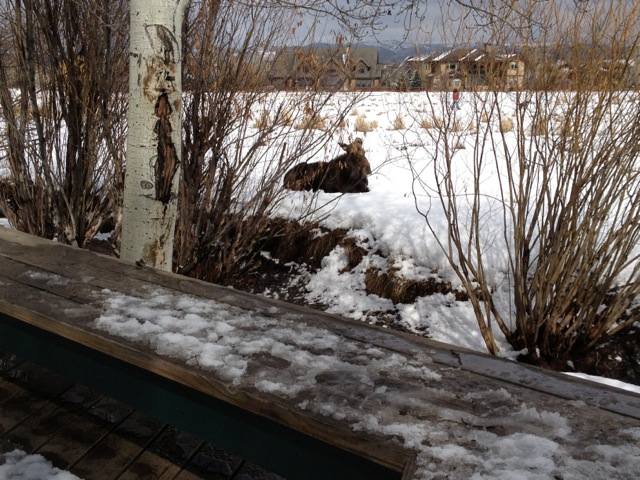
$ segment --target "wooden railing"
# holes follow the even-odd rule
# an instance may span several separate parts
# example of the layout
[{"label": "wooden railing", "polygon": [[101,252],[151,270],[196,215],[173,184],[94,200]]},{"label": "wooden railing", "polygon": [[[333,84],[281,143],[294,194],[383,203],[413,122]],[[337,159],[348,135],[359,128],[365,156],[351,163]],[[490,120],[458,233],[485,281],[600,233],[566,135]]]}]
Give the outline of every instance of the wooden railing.
[{"label": "wooden railing", "polygon": [[449,478],[465,478],[506,461],[487,442],[512,440],[515,446],[522,435],[557,443],[561,452],[549,452],[561,468],[558,458],[595,463],[593,453],[585,452],[585,442],[621,448],[638,442],[624,433],[640,426],[640,396],[405,334],[125,262],[0,227],[0,346],[84,383],[234,453],[242,455],[290,479],[430,479],[435,472],[446,472]]}]

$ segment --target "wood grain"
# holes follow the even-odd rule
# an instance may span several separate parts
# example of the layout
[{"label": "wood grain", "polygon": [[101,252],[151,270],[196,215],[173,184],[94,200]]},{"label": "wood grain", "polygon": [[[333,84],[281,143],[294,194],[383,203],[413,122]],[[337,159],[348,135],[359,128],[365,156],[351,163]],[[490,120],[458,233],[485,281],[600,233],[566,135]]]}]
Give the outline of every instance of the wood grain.
[{"label": "wood grain", "polygon": [[[639,424],[640,402],[637,395],[561,376],[436,342],[355,322],[310,309],[264,298],[76,249],[0,227],[0,312],[19,320],[183,385],[216,399],[273,421],[404,474],[404,478],[412,478],[419,449],[406,445],[399,436],[373,429],[359,428],[359,418],[328,414],[323,408],[342,409],[362,418],[375,418],[380,425],[437,425],[440,429],[443,422],[451,422],[451,430],[478,429],[508,433],[529,429],[538,433],[534,424],[520,425],[504,423],[504,412],[514,413],[523,404],[564,416],[575,433],[568,448],[580,456],[578,439],[586,439],[596,434],[614,443],[615,431]],[[156,291],[215,302],[243,315],[257,315],[294,329],[308,326],[340,339],[341,351],[310,346],[299,354],[341,361],[339,369],[315,372],[313,388],[303,388],[288,395],[256,388],[262,379],[275,379],[279,382],[296,381],[295,365],[279,356],[262,353],[249,358],[245,374],[240,383],[233,385],[220,373],[172,356],[158,354],[143,338],[131,340],[111,335],[97,328],[94,322],[105,310],[105,301],[114,294],[136,297],[144,305]],[[358,376],[358,367],[370,359],[372,350],[381,358],[403,359],[403,368],[385,368],[383,361],[373,377],[364,382]],[[503,390],[508,401],[500,404],[492,395]],[[269,339],[270,330],[248,332]],[[126,471],[135,472],[135,463]],[[465,445],[470,450],[481,447]]]}]

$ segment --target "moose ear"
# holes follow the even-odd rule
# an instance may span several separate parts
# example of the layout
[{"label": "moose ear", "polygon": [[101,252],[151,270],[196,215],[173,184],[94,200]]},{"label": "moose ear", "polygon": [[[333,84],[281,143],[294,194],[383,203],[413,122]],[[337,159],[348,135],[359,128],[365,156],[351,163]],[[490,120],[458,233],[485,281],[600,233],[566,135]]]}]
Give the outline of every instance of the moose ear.
[{"label": "moose ear", "polygon": [[350,145],[340,142],[338,142],[339,145],[343,150],[348,151],[348,149]]}]

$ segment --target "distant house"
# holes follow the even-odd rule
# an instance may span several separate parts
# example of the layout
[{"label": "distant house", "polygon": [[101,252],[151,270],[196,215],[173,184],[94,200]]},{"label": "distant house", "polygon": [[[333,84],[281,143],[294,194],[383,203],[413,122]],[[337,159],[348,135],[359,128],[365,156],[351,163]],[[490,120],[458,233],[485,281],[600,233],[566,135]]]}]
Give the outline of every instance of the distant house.
[{"label": "distant house", "polygon": [[358,89],[378,88],[381,84],[381,74],[382,68],[378,61],[378,49],[374,47],[360,47],[325,46],[321,47],[298,47],[285,50],[278,53],[273,62],[269,74],[269,82],[271,86],[281,89],[316,88],[353,90]]},{"label": "distant house", "polygon": [[[602,47],[575,45],[570,51],[553,52],[553,55],[547,53],[547,58],[552,56],[553,62],[546,62],[542,59],[536,62],[537,68],[544,70],[545,75],[541,81],[550,88],[567,90],[579,88],[585,88],[597,90],[636,88],[640,83],[639,56],[637,48],[622,51],[612,52]],[[540,71],[537,78],[541,77]]]},{"label": "distant house", "polygon": [[501,52],[488,44],[485,48],[458,48],[444,52],[431,53],[426,55],[409,57],[405,60],[408,70],[409,77],[417,73],[420,77],[423,89],[448,89],[456,87],[462,87],[466,89],[485,89],[508,90],[520,89],[524,87],[525,71],[525,62],[517,54]]}]

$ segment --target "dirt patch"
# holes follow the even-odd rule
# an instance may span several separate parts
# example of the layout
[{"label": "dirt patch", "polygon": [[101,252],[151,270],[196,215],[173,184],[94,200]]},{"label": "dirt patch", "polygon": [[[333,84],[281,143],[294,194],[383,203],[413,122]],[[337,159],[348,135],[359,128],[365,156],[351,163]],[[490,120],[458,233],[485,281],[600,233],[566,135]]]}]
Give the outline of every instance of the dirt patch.
[{"label": "dirt patch", "polygon": [[322,259],[330,253],[347,236],[347,230],[343,229],[330,230],[317,224],[308,224],[302,225],[296,221],[275,218],[272,222],[271,230],[278,233],[263,244],[262,249],[270,254],[272,258],[284,263],[294,262],[308,265],[314,268],[320,268]]},{"label": "dirt patch", "polygon": [[587,374],[611,378],[640,386],[640,325],[617,334],[607,341],[586,353],[574,359],[573,363],[577,371]]}]

